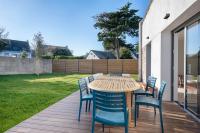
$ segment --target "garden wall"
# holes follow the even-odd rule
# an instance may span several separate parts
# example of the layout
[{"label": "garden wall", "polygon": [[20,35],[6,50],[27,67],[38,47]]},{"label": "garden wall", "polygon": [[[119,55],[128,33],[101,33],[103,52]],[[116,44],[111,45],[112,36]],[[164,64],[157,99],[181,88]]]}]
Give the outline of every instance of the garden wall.
[{"label": "garden wall", "polygon": [[0,75],[17,74],[26,74],[43,73],[52,73],[52,60],[43,59],[38,61],[39,60],[33,59],[23,59],[19,58],[5,57],[0,57]]},{"label": "garden wall", "polygon": [[61,59],[57,60],[53,60],[52,65],[52,71],[55,72],[74,73],[122,73],[137,74],[138,72],[138,62],[137,60],[129,59],[118,59],[120,60],[112,59],[101,59],[95,60],[77,59],[72,60],[66,59]]}]

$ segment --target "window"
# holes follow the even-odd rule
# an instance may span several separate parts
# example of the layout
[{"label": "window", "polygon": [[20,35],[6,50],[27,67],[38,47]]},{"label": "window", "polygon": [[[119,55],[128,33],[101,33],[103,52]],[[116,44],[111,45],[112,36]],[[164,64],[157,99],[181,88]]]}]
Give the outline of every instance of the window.
[{"label": "window", "polygon": [[9,56],[9,53],[4,53],[4,56]]}]

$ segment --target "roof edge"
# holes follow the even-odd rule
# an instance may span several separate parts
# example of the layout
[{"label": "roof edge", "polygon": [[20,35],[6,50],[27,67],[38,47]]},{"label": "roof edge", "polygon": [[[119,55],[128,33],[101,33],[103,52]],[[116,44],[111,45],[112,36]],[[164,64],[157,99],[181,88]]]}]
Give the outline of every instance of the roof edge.
[{"label": "roof edge", "polygon": [[148,7],[144,16],[142,20],[141,19],[142,23],[145,19],[148,13],[150,8],[153,1],[154,0],[150,0]]}]

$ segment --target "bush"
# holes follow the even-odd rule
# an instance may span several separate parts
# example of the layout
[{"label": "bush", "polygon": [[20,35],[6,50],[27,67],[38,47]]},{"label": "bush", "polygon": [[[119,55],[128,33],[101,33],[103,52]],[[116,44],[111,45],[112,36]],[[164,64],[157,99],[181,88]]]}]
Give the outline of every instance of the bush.
[{"label": "bush", "polygon": [[86,57],[82,56],[65,56],[61,55],[55,56],[43,55],[42,58],[45,59],[83,59]]},{"label": "bush", "polygon": [[132,59],[131,51],[127,48],[123,47],[121,48],[120,49],[120,58],[123,59]]},{"label": "bush", "polygon": [[59,55],[61,56],[55,56],[54,59],[84,59],[84,56],[63,56]]},{"label": "bush", "polygon": [[47,55],[43,55],[42,58],[43,59],[53,59],[55,57]]},{"label": "bush", "polygon": [[28,53],[26,51],[22,51],[20,55],[21,59],[22,57],[23,59],[28,57]]},{"label": "bush", "polygon": [[64,48],[57,48],[53,50],[53,55],[56,56],[72,56],[72,53],[67,46]]}]

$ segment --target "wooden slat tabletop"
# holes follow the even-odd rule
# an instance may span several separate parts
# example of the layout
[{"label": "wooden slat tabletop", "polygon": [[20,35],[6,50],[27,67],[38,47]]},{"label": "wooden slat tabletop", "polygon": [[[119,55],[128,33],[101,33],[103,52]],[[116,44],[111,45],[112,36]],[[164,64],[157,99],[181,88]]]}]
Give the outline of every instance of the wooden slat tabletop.
[{"label": "wooden slat tabletop", "polygon": [[92,82],[88,85],[88,87],[94,90],[104,91],[117,92],[130,92],[135,90],[139,88],[140,88],[140,86],[134,79],[126,77],[104,76],[98,76],[97,79]]}]

